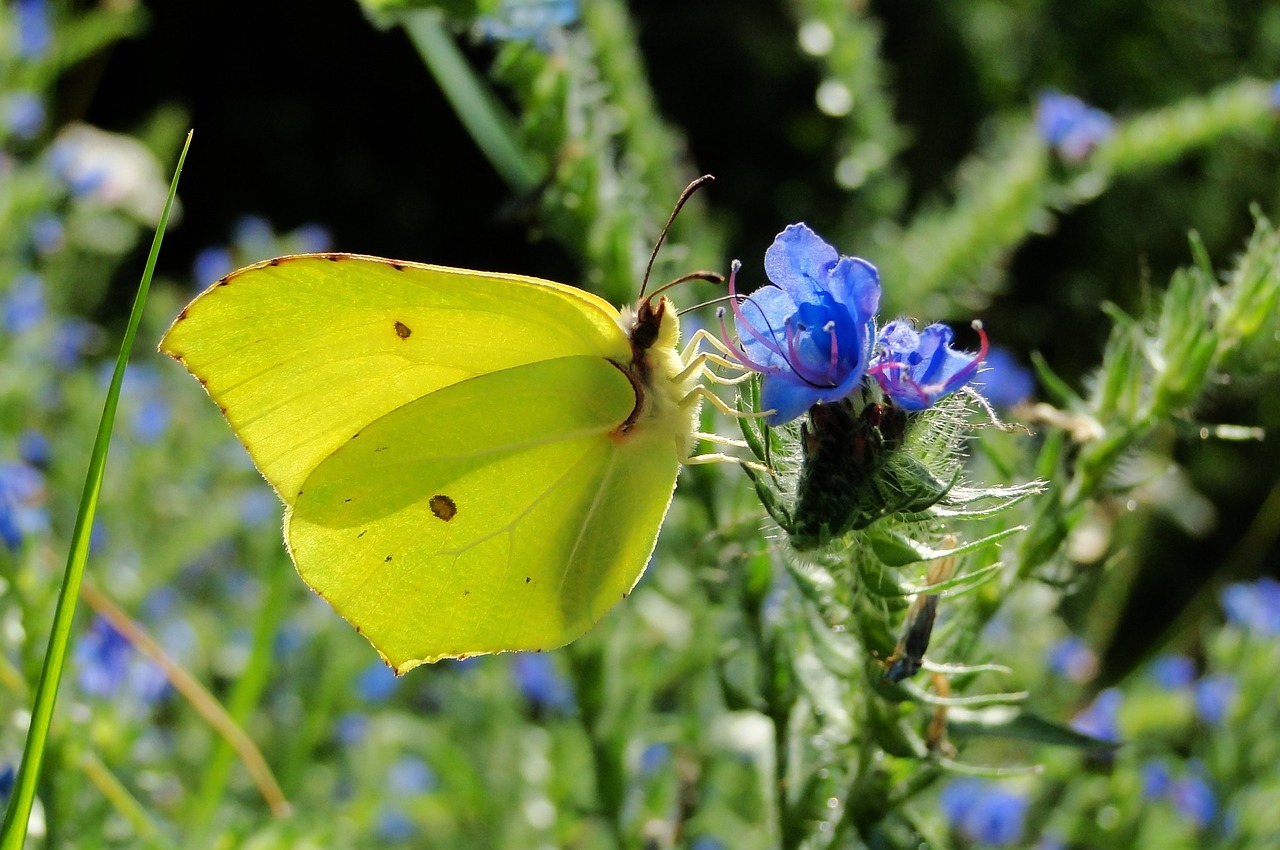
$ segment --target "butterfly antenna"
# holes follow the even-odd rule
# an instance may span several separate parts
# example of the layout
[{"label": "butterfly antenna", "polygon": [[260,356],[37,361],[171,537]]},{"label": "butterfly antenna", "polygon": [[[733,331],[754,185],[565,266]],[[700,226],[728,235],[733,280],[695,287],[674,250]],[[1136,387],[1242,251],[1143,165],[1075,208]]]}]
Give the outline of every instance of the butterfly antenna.
[{"label": "butterfly antenna", "polygon": [[724,283],[725,277],[717,272],[701,270],[689,273],[682,276],[661,286],[653,292],[650,296],[650,299],[680,284],[694,280],[700,280],[713,283],[720,284]]},{"label": "butterfly antenna", "polygon": [[656,242],[646,267],[640,290],[640,298],[643,299],[653,264],[671,226],[684,205],[696,191],[715,179],[713,175],[707,174],[692,181],[682,192],[668,220],[664,226]]}]

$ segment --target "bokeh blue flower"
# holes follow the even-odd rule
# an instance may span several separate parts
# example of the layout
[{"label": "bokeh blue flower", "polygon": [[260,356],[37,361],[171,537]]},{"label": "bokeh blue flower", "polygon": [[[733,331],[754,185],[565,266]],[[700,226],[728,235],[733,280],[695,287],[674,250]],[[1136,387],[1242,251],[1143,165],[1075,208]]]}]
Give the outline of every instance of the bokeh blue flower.
[{"label": "bokeh blue flower", "polygon": [[736,297],[735,274],[730,277],[730,290],[743,363],[762,374],[761,409],[774,411],[765,419],[772,427],[799,417],[814,403],[836,401],[850,394],[866,374],[875,335],[875,319],[881,292],[877,269],[861,258],[841,256],[804,223],[792,224],[779,234],[765,255],[765,271],[773,286],[762,287],[740,303]]},{"label": "bokeh blue flower", "polygon": [[37,59],[47,54],[52,46],[53,40],[53,32],[51,12],[47,0],[15,0],[12,7],[16,25],[16,42],[17,54],[24,59]]},{"label": "bokeh blue flower", "polygon": [[1197,715],[1206,723],[1213,726],[1220,725],[1227,718],[1235,704],[1239,688],[1234,678],[1227,673],[1211,673],[1195,683],[1194,698]]},{"label": "bokeh blue flower", "polygon": [[1052,90],[1041,93],[1036,106],[1035,115],[1036,127],[1047,143],[1056,149],[1060,157],[1066,162],[1077,163],[1084,160],[1099,144],[1110,136],[1114,130],[1114,121],[1106,112],[1088,105],[1079,98]]},{"label": "bokeh blue flower", "polygon": [[1228,585],[1222,593],[1221,601],[1228,620],[1232,624],[1258,636],[1271,636],[1280,635],[1280,583],[1271,577],[1264,577],[1252,583],[1239,583]]},{"label": "bokeh blue flower", "polygon": [[939,799],[944,815],[951,826],[970,840],[994,846],[1011,846],[1020,840],[1024,830],[1028,799],[1025,795],[1010,792],[998,784],[969,777],[952,780],[942,791]]},{"label": "bokeh blue flower", "polygon": [[475,32],[479,38],[492,41],[515,41],[530,42],[545,53],[551,46],[553,33],[577,22],[580,12],[577,0],[502,0],[495,14],[479,18],[475,25]]},{"label": "bokeh blue flower", "polygon": [[512,661],[512,674],[518,689],[529,703],[536,709],[563,712],[570,712],[576,703],[571,685],[558,671],[551,657],[544,653],[524,653],[515,654]]},{"label": "bokeh blue flower", "polygon": [[23,333],[37,326],[47,316],[47,307],[42,278],[34,272],[27,271],[20,274],[13,280],[4,296],[2,305],[3,323],[5,330],[14,335]]},{"label": "bokeh blue flower", "polygon": [[1075,683],[1084,683],[1093,679],[1098,669],[1098,660],[1096,654],[1083,639],[1076,635],[1068,635],[1051,646],[1048,655],[1048,661],[1051,671]]},{"label": "bokeh blue flower", "polygon": [[11,550],[17,550],[29,535],[43,532],[48,529],[48,515],[44,505],[45,493],[44,475],[37,469],[21,460],[0,461],[0,541]]},{"label": "bokeh blue flower", "polygon": [[1216,816],[1218,807],[1217,797],[1207,779],[1192,764],[1192,770],[1187,774],[1173,781],[1168,793],[1175,809],[1200,828],[1208,826]]},{"label": "bokeh blue flower", "polygon": [[1123,701],[1123,694],[1118,688],[1108,688],[1098,693],[1091,704],[1071,721],[1071,727],[1082,734],[1088,735],[1101,741],[1119,742],[1121,738],[1118,722],[1118,714]]},{"label": "bokeh blue flower", "polygon": [[1030,398],[1035,389],[1035,382],[1031,371],[1017,360],[1013,353],[1001,346],[991,345],[983,361],[983,366],[974,381],[975,387],[994,407],[1006,410]]},{"label": "bokeh blue flower", "polygon": [[168,691],[169,687],[162,671],[150,660],[137,654],[131,643],[105,619],[98,615],[76,643],[73,655],[79,688],[85,694],[108,699],[127,692],[146,705],[154,703]]},{"label": "bokeh blue flower", "polygon": [[400,679],[395,675],[394,671],[381,661],[370,662],[357,676],[355,684],[356,692],[363,700],[373,703],[384,702],[390,698],[399,687]]},{"label": "bokeh blue flower", "polygon": [[1150,671],[1152,677],[1161,688],[1172,691],[1179,690],[1189,687],[1195,679],[1196,672],[1195,663],[1188,657],[1177,654],[1163,654],[1155,659],[1151,664]]}]

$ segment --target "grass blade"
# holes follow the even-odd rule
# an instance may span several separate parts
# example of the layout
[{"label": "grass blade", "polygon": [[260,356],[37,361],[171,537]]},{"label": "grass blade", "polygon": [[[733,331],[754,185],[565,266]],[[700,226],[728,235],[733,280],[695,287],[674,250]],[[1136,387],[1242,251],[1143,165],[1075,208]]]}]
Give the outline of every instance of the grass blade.
[{"label": "grass blade", "polygon": [[22,762],[18,771],[3,826],[0,830],[0,850],[21,850],[24,844],[68,647],[77,603],[85,570],[91,531],[100,492],[110,440],[126,365],[141,319],[163,236],[172,208],[179,179],[191,139],[189,132],[178,161],[163,211],[160,218],[117,359],[92,452],[72,537],[64,576],[57,602],[47,650],[36,691]]}]

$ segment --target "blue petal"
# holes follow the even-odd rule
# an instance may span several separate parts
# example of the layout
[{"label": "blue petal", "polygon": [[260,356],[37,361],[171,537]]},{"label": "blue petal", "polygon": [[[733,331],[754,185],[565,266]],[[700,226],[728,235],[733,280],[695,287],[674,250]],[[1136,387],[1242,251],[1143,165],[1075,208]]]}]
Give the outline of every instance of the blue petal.
[{"label": "blue petal", "polygon": [[756,291],[740,308],[747,322],[776,347],[776,351],[749,331],[739,330],[739,337],[748,357],[760,365],[789,368],[779,351],[786,352],[785,322],[796,310],[796,305],[781,289],[767,285]]},{"label": "blue petal", "polygon": [[857,320],[865,321],[874,317],[878,311],[881,289],[877,270],[871,263],[856,257],[842,257],[831,272],[827,287],[837,301],[847,306],[854,313]]},{"label": "blue petal", "polygon": [[761,409],[776,411],[765,419],[769,427],[774,427],[797,418],[804,413],[815,403],[821,400],[822,392],[802,383],[788,380],[786,376],[765,376],[761,388]]},{"label": "blue petal", "polygon": [[766,252],[764,264],[768,278],[787,293],[797,304],[816,300],[820,291],[825,288],[832,269],[837,263],[839,256],[835,249],[824,241],[804,223],[791,224],[776,237],[774,242]]}]

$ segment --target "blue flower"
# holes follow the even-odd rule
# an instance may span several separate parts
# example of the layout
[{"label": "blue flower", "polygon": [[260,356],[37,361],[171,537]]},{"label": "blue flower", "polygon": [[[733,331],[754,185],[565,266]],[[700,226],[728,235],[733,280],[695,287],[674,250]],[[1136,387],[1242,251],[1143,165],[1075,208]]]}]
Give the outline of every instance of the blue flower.
[{"label": "blue flower", "polygon": [[124,691],[132,695],[145,705],[150,705],[169,692],[170,686],[161,668],[149,659],[137,653],[131,643],[104,618],[96,616],[88,629],[77,641],[73,654],[77,670],[77,681],[84,694],[112,699]]},{"label": "blue flower", "polygon": [[1172,782],[1172,777],[1167,766],[1161,761],[1152,760],[1145,763],[1141,770],[1143,796],[1148,800],[1153,801],[1161,799],[1169,792]]},{"label": "blue flower", "polygon": [[71,371],[79,365],[81,358],[95,340],[99,333],[98,327],[81,318],[69,318],[60,323],[53,334],[50,346],[50,355],[55,367],[63,371]]},{"label": "blue flower", "polygon": [[995,407],[1005,409],[1011,408],[1030,397],[1035,390],[1035,382],[1031,372],[1018,361],[1010,351],[1001,346],[991,346],[983,362],[984,367],[978,374],[976,381],[978,391]]},{"label": "blue flower", "polygon": [[28,429],[19,436],[18,443],[18,453],[21,459],[32,467],[39,469],[47,467],[51,457],[51,445],[47,436],[34,429]]},{"label": "blue flower", "polygon": [[334,726],[335,737],[342,745],[353,746],[357,744],[365,737],[369,724],[368,716],[361,712],[350,711],[340,715]]},{"label": "blue flower", "polygon": [[299,251],[305,253],[313,253],[329,251],[332,245],[332,235],[328,228],[318,223],[306,223],[295,229],[291,235],[291,239],[297,243]]},{"label": "blue flower", "polygon": [[[131,411],[130,424],[133,436],[142,443],[153,443],[162,436],[167,429],[171,418],[171,409],[168,400],[164,397],[158,370],[150,366],[130,365],[126,371],[121,391],[122,407]],[[113,364],[104,363],[99,378],[105,384],[109,383]]]},{"label": "blue flower", "polygon": [[377,837],[384,842],[403,843],[413,838],[417,831],[417,827],[412,819],[402,811],[385,805],[379,812],[376,829]]},{"label": "blue flower", "polygon": [[1269,100],[1272,110],[1280,110],[1280,80],[1272,83],[1269,89]]},{"label": "blue flower", "polygon": [[480,18],[476,23],[476,32],[481,38],[496,41],[520,41],[531,42],[544,52],[550,48],[551,32],[576,24],[580,14],[577,0],[503,0],[494,15]]},{"label": "blue flower", "polygon": [[32,242],[38,252],[45,256],[62,248],[65,243],[65,228],[61,219],[52,213],[41,215],[34,220],[30,230]]},{"label": "blue flower", "polygon": [[1115,688],[1108,688],[1098,693],[1091,705],[1075,717],[1070,724],[1072,728],[1081,733],[1102,741],[1118,742],[1121,738],[1118,726],[1118,713],[1123,700],[1122,692]]},{"label": "blue flower", "polygon": [[388,771],[386,788],[392,793],[405,796],[413,796],[425,793],[435,788],[437,781],[435,773],[420,757],[409,755],[405,755],[392,764]]},{"label": "blue flower", "polygon": [[19,461],[2,461],[0,465],[0,540],[11,550],[16,551],[28,535],[40,533],[48,528],[48,516],[44,506],[44,477],[40,471],[29,464]]},{"label": "blue flower", "polygon": [[1096,146],[1110,136],[1114,129],[1114,122],[1106,112],[1090,106],[1078,98],[1051,90],[1040,94],[1035,113],[1035,122],[1038,130],[1047,143],[1054,147],[1064,161],[1074,163],[1084,160]]},{"label": "blue flower", "polygon": [[949,783],[941,793],[939,800],[948,823],[971,840],[997,846],[1005,846],[1015,844],[1022,836],[1028,800],[1025,796],[1007,791],[997,785],[972,778],[962,778]]},{"label": "blue flower", "polygon": [[37,58],[48,52],[52,44],[52,26],[49,8],[46,0],[16,0],[13,9],[16,21],[17,47],[18,54],[25,58]]},{"label": "blue flower", "polygon": [[14,92],[0,101],[0,122],[6,130],[18,138],[26,140],[33,139],[45,128],[46,112],[43,101],[32,92]]},{"label": "blue flower", "polygon": [[573,692],[570,685],[561,675],[548,655],[541,653],[520,653],[514,656],[512,663],[512,672],[517,686],[526,699],[536,708],[569,712],[575,705]]},{"label": "blue flower", "polygon": [[1272,636],[1280,634],[1280,583],[1269,576],[1249,584],[1233,584],[1226,587],[1222,594],[1221,601],[1229,622],[1253,634],[1260,636]]},{"label": "blue flower", "polygon": [[640,773],[645,776],[649,776],[664,768],[669,762],[671,758],[671,746],[666,743],[654,743],[646,747],[640,756]]},{"label": "blue flower", "polygon": [[363,699],[369,702],[382,702],[388,699],[398,688],[400,681],[392,669],[379,660],[370,664],[356,677],[356,693]]},{"label": "blue flower", "polygon": [[976,355],[955,351],[949,346],[955,334],[947,325],[933,324],[916,333],[910,320],[895,320],[885,325],[876,342],[876,354],[869,369],[889,397],[906,411],[918,411],[929,407],[962,387],[973,379],[988,350],[988,340],[979,322],[974,325],[980,336],[981,348]]},{"label": "blue flower", "polygon": [[232,241],[236,249],[244,255],[256,260],[265,258],[275,253],[274,248],[276,239],[273,227],[265,217],[254,215],[244,215],[233,226]]},{"label": "blue flower", "polygon": [[1056,643],[1050,648],[1048,656],[1049,667],[1053,672],[1074,682],[1081,683],[1090,681],[1097,674],[1098,664],[1096,655],[1083,639],[1074,635],[1069,635]]},{"label": "blue flower", "polygon": [[1194,695],[1197,714],[1206,723],[1212,725],[1220,725],[1230,712],[1235,703],[1238,690],[1234,677],[1220,673],[1206,676],[1196,683]]},{"label": "blue flower", "polygon": [[730,293],[741,347],[740,358],[748,367],[762,373],[761,408],[774,411],[765,419],[772,427],[796,418],[817,402],[834,402],[850,394],[865,375],[870,358],[880,294],[879,274],[871,264],[860,258],[841,256],[802,222],[781,231],[765,255],[765,271],[773,286],[762,287],[739,304],[735,287],[736,274],[730,276]]},{"label": "blue flower", "polygon": [[12,792],[16,777],[16,771],[14,765],[10,763],[5,763],[0,769],[0,805],[5,805]]},{"label": "blue flower", "polygon": [[1191,685],[1195,678],[1196,671],[1194,662],[1186,656],[1174,654],[1165,654],[1158,657],[1151,665],[1151,675],[1159,686],[1164,689],[1173,691],[1182,689]]},{"label": "blue flower", "polygon": [[25,272],[14,279],[4,297],[3,306],[3,320],[5,328],[11,334],[19,334],[36,326],[43,320],[47,312],[47,306],[44,293],[44,285],[41,277],[33,272]]},{"label": "blue flower", "polygon": [[193,262],[192,274],[196,287],[203,289],[235,269],[235,264],[231,251],[224,246],[206,247],[198,252]]},{"label": "blue flower", "polygon": [[1216,796],[1208,782],[1200,775],[1192,773],[1173,782],[1169,790],[1169,796],[1175,808],[1200,828],[1207,826],[1214,818],[1217,812],[1217,803]]}]

